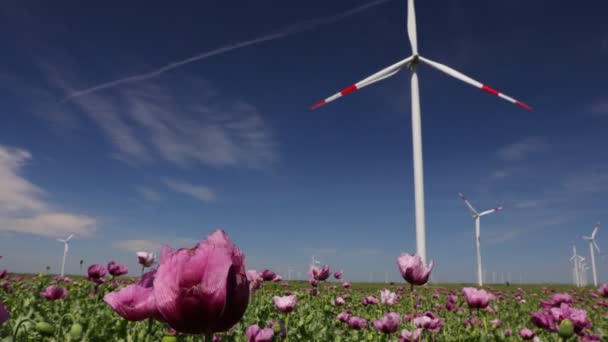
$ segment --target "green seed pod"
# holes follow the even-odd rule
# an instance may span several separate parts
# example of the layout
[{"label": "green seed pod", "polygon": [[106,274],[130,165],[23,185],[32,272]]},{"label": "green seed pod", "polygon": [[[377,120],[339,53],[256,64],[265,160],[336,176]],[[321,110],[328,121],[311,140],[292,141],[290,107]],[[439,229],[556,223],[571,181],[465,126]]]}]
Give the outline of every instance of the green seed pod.
[{"label": "green seed pod", "polygon": [[82,338],[83,333],[83,329],[82,325],[78,323],[74,323],[71,327],[69,334],[71,338],[71,339],[78,340],[81,338]]},{"label": "green seed pod", "polygon": [[569,320],[565,319],[560,322],[559,329],[558,333],[560,337],[564,338],[568,338],[574,335],[574,327],[573,323]]},{"label": "green seed pod", "polygon": [[177,342],[178,340],[179,339],[175,336],[171,335],[165,335],[161,340],[161,342]]},{"label": "green seed pod", "polygon": [[45,336],[52,336],[54,333],[54,329],[52,325],[46,322],[41,321],[41,322],[36,323],[35,327],[37,331],[41,334]]}]

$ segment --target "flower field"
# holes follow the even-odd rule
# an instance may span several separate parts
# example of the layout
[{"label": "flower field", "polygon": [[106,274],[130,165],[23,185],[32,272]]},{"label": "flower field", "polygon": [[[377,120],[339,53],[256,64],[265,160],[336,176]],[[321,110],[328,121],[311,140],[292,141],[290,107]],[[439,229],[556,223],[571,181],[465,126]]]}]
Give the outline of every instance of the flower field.
[{"label": "flower field", "polygon": [[436,286],[425,283],[433,266],[427,268],[414,256],[403,254],[396,263],[405,281],[401,284],[349,284],[347,274],[331,273],[329,267],[311,267],[310,281],[287,282],[270,270],[245,271],[240,250],[223,235],[216,232],[194,248],[163,250],[158,268],[153,268],[150,256],[141,256],[142,266],[151,268],[141,277],[128,277],[126,267],[114,262],[89,266],[86,277],[64,277],[48,275],[20,275],[0,272],[0,336],[2,341],[280,341],[595,341],[606,340],[608,307],[608,285],[597,288],[578,288],[563,286],[504,286],[476,288],[459,285]]}]

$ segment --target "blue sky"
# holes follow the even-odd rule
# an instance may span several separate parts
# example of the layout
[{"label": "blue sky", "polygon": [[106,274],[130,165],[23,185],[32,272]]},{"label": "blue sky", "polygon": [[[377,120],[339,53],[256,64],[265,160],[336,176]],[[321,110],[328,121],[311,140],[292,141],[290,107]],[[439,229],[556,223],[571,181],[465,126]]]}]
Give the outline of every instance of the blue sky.
[{"label": "blue sky", "polygon": [[[415,243],[409,75],[407,71],[311,112],[311,104],[411,54],[405,29],[406,1],[387,1],[336,21],[323,20],[370,2],[360,1],[313,1],[294,3],[271,0],[236,4],[191,2],[179,6],[145,2],[90,4],[75,1],[45,2],[4,1],[0,8],[0,38],[3,44],[0,60],[0,192],[0,266],[13,271],[42,272],[47,264],[58,271],[63,247],[53,239],[76,232],[65,269],[75,273],[81,258],[87,263],[125,262],[136,273],[135,250],[158,249],[162,242],[177,247],[192,246],[216,227],[224,228],[246,255],[247,268],[272,268],[287,276],[287,267],[304,274],[312,254],[333,268],[344,270],[347,280],[385,280],[401,281],[395,262],[400,252],[415,252]],[[416,4],[420,55],[448,65],[535,107],[531,113],[423,66],[419,68],[422,116],[427,223],[427,253],[436,263],[434,281],[473,281],[475,277],[474,225],[457,193],[462,190],[480,210],[503,204],[505,211],[482,219],[482,258],[487,272],[503,272],[514,280],[564,282],[570,281],[570,243],[579,234],[589,234],[597,220],[607,222],[608,185],[607,88],[608,29],[604,17],[608,4],[598,1],[568,8],[549,1],[421,1]],[[151,71],[175,61],[293,27],[309,29],[197,61],[145,80],[122,84],[63,101],[70,94],[111,81]],[[598,261],[599,280],[608,280],[608,263]],[[598,232],[598,245],[608,248],[608,234]],[[578,241],[579,254],[588,255],[588,245]]]}]

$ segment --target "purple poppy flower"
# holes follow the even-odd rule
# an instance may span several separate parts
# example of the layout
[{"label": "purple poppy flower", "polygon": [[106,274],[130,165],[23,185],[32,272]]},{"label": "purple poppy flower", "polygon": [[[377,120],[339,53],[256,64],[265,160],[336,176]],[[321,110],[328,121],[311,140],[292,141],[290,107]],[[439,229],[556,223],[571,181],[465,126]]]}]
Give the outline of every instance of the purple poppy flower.
[{"label": "purple poppy flower", "polygon": [[108,272],[113,276],[120,276],[128,273],[128,268],[126,265],[120,264],[114,261],[112,261],[108,263],[107,268]]},{"label": "purple poppy flower", "polygon": [[310,273],[314,279],[315,279],[319,281],[323,281],[328,279],[331,273],[328,265],[324,265],[324,266],[320,268],[313,266],[310,267]]},{"label": "purple poppy flower", "polygon": [[345,305],[345,300],[341,297],[337,297],[336,299],[335,297],[334,304],[336,306],[341,306]]},{"label": "purple poppy flower", "polygon": [[348,326],[352,329],[359,330],[368,327],[368,321],[360,317],[354,316],[350,316],[347,322]]},{"label": "purple poppy flower", "polygon": [[608,284],[602,284],[599,288],[599,292],[602,297],[608,297]]},{"label": "purple poppy flower", "polygon": [[403,329],[401,334],[399,338],[399,342],[415,342],[420,341],[421,334],[423,330],[418,328],[413,330],[413,333],[406,329]]},{"label": "purple poppy flower", "polygon": [[261,288],[262,284],[260,275],[258,274],[256,270],[248,270],[247,273],[247,278],[249,282],[251,291],[254,290]]},{"label": "purple poppy flower", "polygon": [[0,303],[0,325],[1,325],[6,321],[8,320],[10,316],[8,311],[5,305],[1,302]]},{"label": "purple poppy flower", "polygon": [[41,292],[39,294],[47,299],[52,301],[65,298],[68,294],[68,290],[65,288],[59,288],[53,285],[51,285]]},{"label": "purple poppy flower", "polygon": [[318,291],[316,288],[310,288],[312,289],[308,289],[308,291],[311,296],[315,296],[318,295],[319,292]]},{"label": "purple poppy flower", "polygon": [[0,279],[2,279],[6,277],[8,273],[9,272],[5,269],[1,270],[3,271],[0,271]]},{"label": "purple poppy flower", "polygon": [[387,289],[383,289],[385,290],[380,291],[381,297],[381,303],[383,304],[390,305],[394,305],[397,301],[397,294]]},{"label": "purple poppy flower", "polygon": [[281,282],[283,278],[282,277],[281,275],[276,274],[274,278],[271,280],[274,282]]},{"label": "purple poppy flower", "polygon": [[275,296],[273,297],[273,301],[275,305],[276,308],[281,312],[287,313],[291,312],[296,308],[297,302],[297,298],[294,294],[289,296],[282,296],[284,297]]},{"label": "purple poppy flower", "polygon": [[246,330],[246,334],[247,342],[267,342],[271,341],[274,335],[274,330],[271,328],[266,328],[262,329],[256,324],[249,326]]},{"label": "purple poppy flower", "polygon": [[350,288],[351,284],[350,282],[345,282],[341,285],[345,288]]},{"label": "purple poppy flower", "polygon": [[524,340],[531,340],[534,338],[535,334],[533,331],[527,328],[522,328],[519,333],[520,337]]},{"label": "purple poppy flower", "polygon": [[153,292],[157,308],[163,320],[176,330],[184,333],[209,335],[213,333],[226,331],[240,320],[244,314],[248,305],[250,292],[244,265],[244,256],[240,249],[234,245],[223,230],[216,230],[193,248],[182,248],[175,251],[166,245],[162,248],[160,264],[155,275],[153,286]]},{"label": "purple poppy flower", "polygon": [[375,297],[371,296],[367,296],[369,297],[364,297],[361,302],[363,306],[369,305],[373,305],[378,303],[378,301]]},{"label": "purple poppy flower", "polygon": [[342,279],[343,273],[339,272],[335,272],[334,274],[334,278],[339,280]]},{"label": "purple poppy flower", "polygon": [[104,300],[120,316],[129,321],[140,321],[149,318],[153,318],[160,319],[160,315],[156,307],[156,303],[153,291],[153,285],[157,271],[153,270],[145,273],[137,283],[128,286],[118,291],[109,293],[104,296]]},{"label": "purple poppy flower", "polygon": [[149,267],[153,265],[155,260],[155,255],[152,253],[147,252],[143,251],[140,251],[136,253],[136,254],[138,258],[138,263],[142,265],[144,267]]},{"label": "purple poppy flower", "polygon": [[455,295],[448,295],[448,302],[453,303],[453,304],[457,303],[458,297]]},{"label": "purple poppy flower", "polygon": [[439,332],[439,331],[444,324],[444,320],[434,313],[429,311],[427,311],[421,316],[414,318],[414,326],[418,328],[426,329],[435,333]]},{"label": "purple poppy flower", "polygon": [[352,315],[352,311],[348,310],[346,310],[337,315],[337,319],[342,322],[346,324]]},{"label": "purple poppy flower", "polygon": [[531,320],[537,327],[551,331],[555,332],[557,331],[556,324],[556,319],[549,313],[545,311],[537,311],[531,313]]},{"label": "purple poppy flower", "polygon": [[401,321],[400,314],[393,312],[386,314],[383,318],[379,319],[374,322],[374,327],[379,331],[385,333],[391,333],[396,332]]},{"label": "purple poppy flower", "polygon": [[409,283],[413,285],[422,285],[426,284],[429,278],[432,271],[434,265],[434,261],[431,261],[428,267],[424,265],[420,257],[417,254],[411,255],[403,252],[397,260],[398,267],[403,278]]},{"label": "purple poppy flower", "polygon": [[549,300],[545,301],[541,301],[541,306],[546,307],[544,308],[556,307],[560,307],[561,303],[572,304],[573,300],[572,296],[566,293],[557,293],[552,296]]},{"label": "purple poppy flower", "polygon": [[502,326],[503,322],[501,319],[496,318],[496,319],[491,320],[490,323],[496,328],[498,328]]},{"label": "purple poppy flower", "polygon": [[318,286],[319,282],[317,279],[313,278],[312,278],[308,280],[310,281],[309,282],[311,286],[316,287]]},{"label": "purple poppy flower", "polygon": [[264,269],[260,274],[261,278],[265,281],[271,281],[275,278],[276,274],[272,271],[268,269]]},{"label": "purple poppy flower", "polygon": [[470,308],[485,308],[489,305],[490,295],[483,289],[479,290],[475,288],[471,288],[467,287],[462,289],[466,300]]},{"label": "purple poppy flower", "polygon": [[88,272],[87,279],[98,284],[105,282],[104,278],[103,278],[106,274],[106,269],[102,266],[98,264],[95,264],[88,267]]},{"label": "purple poppy flower", "polygon": [[508,328],[504,330],[504,333],[505,337],[511,337],[512,335],[512,329]]}]

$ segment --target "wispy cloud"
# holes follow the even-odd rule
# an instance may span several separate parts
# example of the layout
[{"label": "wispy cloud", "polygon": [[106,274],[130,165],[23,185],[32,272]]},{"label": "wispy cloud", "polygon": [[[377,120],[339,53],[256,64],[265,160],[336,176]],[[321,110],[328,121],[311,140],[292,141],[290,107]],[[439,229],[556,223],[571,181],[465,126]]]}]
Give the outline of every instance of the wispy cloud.
[{"label": "wispy cloud", "polygon": [[509,161],[517,161],[526,159],[530,155],[536,153],[547,151],[549,149],[549,145],[545,141],[538,137],[530,137],[514,143],[502,148],[498,151],[498,155],[503,159]]},{"label": "wispy cloud", "polygon": [[505,178],[509,176],[509,172],[505,170],[496,170],[491,173],[490,178],[492,180],[500,180]]},{"label": "wispy cloud", "polygon": [[143,198],[148,201],[157,202],[162,200],[162,197],[158,192],[151,188],[144,186],[137,186],[136,188],[136,192]]},{"label": "wispy cloud", "polygon": [[591,114],[595,115],[600,116],[608,115],[608,99],[602,99],[597,101],[590,106],[590,110]]},{"label": "wispy cloud", "polygon": [[562,185],[567,192],[574,193],[593,193],[608,192],[608,165],[596,167],[590,170],[585,170],[569,176],[563,180]]},{"label": "wispy cloud", "polygon": [[[162,83],[139,84],[102,94],[90,94],[75,99],[63,106],[68,110],[83,114],[98,126],[116,150],[112,156],[129,164],[136,165],[153,162],[159,158],[187,169],[194,163],[201,163],[212,167],[239,166],[260,169],[278,160],[277,146],[272,132],[255,106],[240,100],[223,96],[206,81],[195,77],[179,77],[171,79],[163,79]],[[69,92],[71,88],[58,67],[51,67],[49,63],[38,63],[51,85],[65,93]]]},{"label": "wispy cloud", "polygon": [[303,21],[280,29],[268,34],[252,39],[231,44],[181,60],[171,62],[153,71],[124,78],[104,83],[81,90],[70,93],[64,100],[65,101],[81,96],[89,94],[105,89],[117,86],[122,84],[146,80],[157,77],[167,72],[185,65],[253,45],[289,36],[294,34],[311,30],[323,25],[329,24],[343,19],[349,17],[358,13],[392,0],[377,0],[372,2],[350,9],[335,15]]},{"label": "wispy cloud", "polygon": [[88,216],[61,212],[54,209],[44,198],[49,195],[42,189],[30,182],[21,175],[22,169],[32,157],[30,152],[22,149],[8,147],[0,145],[0,231],[15,233],[21,233],[53,237],[65,236],[72,233],[83,236],[90,235],[96,230],[96,219]]},{"label": "wispy cloud", "polygon": [[204,202],[209,202],[214,201],[216,197],[212,190],[208,187],[203,185],[196,185],[189,183],[181,181],[170,179],[165,179],[165,183],[166,183],[168,187],[177,192],[189,195],[195,198]]}]

